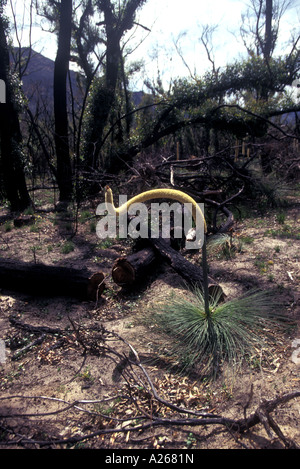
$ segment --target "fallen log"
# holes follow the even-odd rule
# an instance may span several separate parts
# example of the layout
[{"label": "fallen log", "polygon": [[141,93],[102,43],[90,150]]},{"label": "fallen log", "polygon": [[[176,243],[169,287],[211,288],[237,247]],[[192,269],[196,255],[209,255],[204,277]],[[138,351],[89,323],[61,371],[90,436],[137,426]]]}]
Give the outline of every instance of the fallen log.
[{"label": "fallen log", "polygon": [[[194,264],[187,260],[182,254],[171,247],[169,242],[161,238],[147,240],[149,246],[131,255],[117,259],[112,268],[112,277],[115,283],[125,288],[134,286],[139,281],[146,277],[153,266],[155,262],[164,261],[169,265],[192,287],[197,286],[202,288],[203,282],[202,266]],[[214,279],[208,276],[209,286],[209,294],[212,295],[220,294],[220,299],[224,299],[225,295],[222,288]]]},{"label": "fallen log", "polygon": [[[149,240],[155,249],[164,260],[191,286],[194,287],[196,286],[201,287],[203,286],[203,274],[202,267],[199,265],[193,264],[182,255],[171,247],[165,240],[161,238],[151,239]],[[214,296],[220,293],[220,299],[224,299],[225,295],[222,288],[212,277],[208,276],[208,290],[209,294]]]},{"label": "fallen log", "polygon": [[96,300],[102,293],[105,287],[104,280],[104,273],[98,272],[93,274],[86,269],[79,269],[57,266],[52,266],[41,264],[27,263],[22,261],[2,258],[0,261],[0,288],[31,294],[35,296],[65,296],[72,297],[83,300]]},{"label": "fallen log", "polygon": [[126,257],[121,257],[116,260],[112,268],[112,278],[115,283],[120,286],[125,287],[129,287],[134,284],[138,281],[142,280],[149,272],[150,268],[152,268],[157,261],[157,256],[155,252],[152,247],[148,247],[141,250]]}]

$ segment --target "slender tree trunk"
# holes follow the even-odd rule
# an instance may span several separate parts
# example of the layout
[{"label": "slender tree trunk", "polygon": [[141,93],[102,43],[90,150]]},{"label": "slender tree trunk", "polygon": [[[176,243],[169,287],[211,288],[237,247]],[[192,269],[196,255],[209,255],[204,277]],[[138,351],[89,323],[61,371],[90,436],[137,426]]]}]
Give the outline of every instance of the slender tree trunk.
[{"label": "slender tree trunk", "polygon": [[10,81],[9,70],[9,54],[5,31],[5,26],[3,18],[0,13],[0,78],[6,85],[6,102],[0,104],[0,141],[1,169],[5,193],[10,203],[12,211],[22,211],[31,204],[31,202],[27,188],[24,171],[21,160],[21,155],[20,146],[22,139],[19,122],[18,111],[14,102],[13,89]]},{"label": "slender tree trunk", "polygon": [[[272,27],[273,9],[273,0],[265,0],[265,13],[264,11],[265,19],[265,27],[263,44],[262,51],[263,56],[266,63],[268,64],[270,60],[272,54],[273,46],[273,37],[272,39],[273,33]],[[262,87],[261,94],[261,98],[266,101],[268,100],[269,96],[269,92],[266,88]]]},{"label": "slender tree trunk", "polygon": [[67,76],[69,68],[71,34],[72,14],[72,0],[61,0],[60,7],[60,14],[58,40],[58,46],[54,70],[54,107],[55,129],[55,141],[57,161],[57,182],[59,187],[60,201],[70,200],[72,195],[72,169],[70,155],[68,129],[67,98]]},{"label": "slender tree trunk", "polygon": [[265,37],[264,52],[264,56],[266,60],[269,60],[272,52],[272,28],[273,6],[273,0],[266,0],[265,27]]}]

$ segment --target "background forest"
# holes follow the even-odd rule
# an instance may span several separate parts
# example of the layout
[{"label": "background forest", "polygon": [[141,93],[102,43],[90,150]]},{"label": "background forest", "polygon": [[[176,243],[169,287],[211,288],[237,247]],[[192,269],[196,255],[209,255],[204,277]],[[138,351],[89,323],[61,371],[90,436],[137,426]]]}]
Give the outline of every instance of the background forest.
[{"label": "background forest", "polygon": [[[212,68],[199,76],[187,72],[188,78],[173,78],[167,89],[158,76],[156,82],[146,80],[147,92],[132,92],[131,82],[142,70],[142,61],[131,62],[130,35],[133,28],[148,29],[148,25],[138,24],[138,15],[146,1],[70,1],[30,1],[26,7],[31,13],[35,9],[51,31],[57,43],[57,51],[53,69],[39,77],[32,73],[39,68],[37,51],[22,45],[20,27],[12,2],[1,2],[1,78],[6,84],[6,103],[1,108],[1,163],[2,197],[7,199],[12,210],[23,210],[32,203],[27,186],[32,188],[39,179],[55,181],[58,187],[60,201],[81,200],[100,191],[104,184],[129,174],[140,174],[149,166],[165,183],[167,165],[177,159],[197,158],[201,168],[201,180],[190,181],[189,175],[175,175],[175,185],[187,184],[195,191],[219,187],[229,197],[233,190],[245,185],[245,193],[258,188],[264,192],[264,180],[270,181],[272,175],[280,179],[295,178],[298,170],[299,104],[296,90],[299,65],[298,35],[292,30],[289,44],[284,53],[276,53],[280,47],[280,19],[291,3],[286,1],[252,1],[240,23],[240,34],[248,54],[247,58],[219,67],[214,60],[212,41],[214,27],[204,26],[199,33]],[[19,44],[12,48],[10,37],[15,27]],[[254,182],[248,175],[253,163],[257,172]],[[70,72],[70,63],[76,64],[78,72]],[[180,56],[180,42],[178,38],[177,49]],[[45,90],[45,78],[49,89]]]},{"label": "background forest", "polygon": [[[232,50],[239,41],[244,53],[218,64],[221,48],[218,25],[201,24],[201,9],[190,12],[198,26],[197,41],[202,51],[192,64],[183,46],[190,32],[173,31],[172,54],[166,35],[148,57],[142,44],[153,32],[142,13],[155,0],[0,0],[0,392],[0,447],[201,449],[206,448],[299,448],[299,352],[299,268],[300,87],[299,8],[294,0],[248,0],[232,37]],[[126,194],[128,198],[152,189],[166,188],[183,192],[204,205],[207,230],[201,250],[187,250],[182,239],[99,239],[96,233],[98,205],[103,202],[107,184],[116,196]],[[44,55],[32,36],[37,27],[48,31],[55,53],[54,61]],[[174,59],[182,71],[167,73]],[[168,50],[169,62],[159,55],[164,48]],[[293,23],[288,30],[284,18],[288,14]],[[211,426],[223,429],[214,433]]]}]

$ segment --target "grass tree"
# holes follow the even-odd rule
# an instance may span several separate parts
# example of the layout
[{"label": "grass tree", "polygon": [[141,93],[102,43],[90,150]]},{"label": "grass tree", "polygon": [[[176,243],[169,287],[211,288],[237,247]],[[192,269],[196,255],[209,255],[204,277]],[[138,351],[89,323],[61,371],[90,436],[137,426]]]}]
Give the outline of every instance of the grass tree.
[{"label": "grass tree", "polygon": [[154,312],[154,318],[157,328],[171,339],[166,346],[168,358],[175,364],[177,369],[183,372],[199,371],[203,376],[216,377],[222,366],[226,364],[237,370],[245,360],[256,354],[257,350],[268,347],[268,339],[272,339],[272,330],[275,324],[279,326],[272,304],[270,292],[253,291],[244,296],[225,302],[220,302],[218,296],[210,296],[207,309],[207,300],[202,289],[196,288],[186,296],[177,294],[172,295],[167,302]]},{"label": "grass tree", "polygon": [[215,294],[209,294],[207,276],[207,252],[205,239],[202,250],[203,285],[185,293],[172,293],[169,299],[155,310],[152,317],[158,330],[170,339],[164,343],[164,352],[178,370],[185,372],[196,371],[207,377],[215,378],[225,363],[235,370],[247,359],[263,347],[267,348],[270,339],[275,325],[279,326],[279,318],[283,318],[280,308],[273,301],[274,296],[272,292],[266,291],[251,291],[240,297],[227,301],[222,301],[220,291],[216,290]]}]

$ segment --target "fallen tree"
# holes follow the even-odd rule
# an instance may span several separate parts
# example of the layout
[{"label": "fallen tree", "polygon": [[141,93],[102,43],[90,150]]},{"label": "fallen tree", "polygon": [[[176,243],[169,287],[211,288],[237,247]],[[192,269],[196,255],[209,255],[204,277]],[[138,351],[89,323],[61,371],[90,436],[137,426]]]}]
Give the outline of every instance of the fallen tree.
[{"label": "fallen tree", "polygon": [[[85,268],[79,269],[68,267],[56,266],[25,262],[18,260],[7,259],[1,258],[0,263],[0,288],[21,292],[37,296],[47,296],[51,297],[58,296],[71,297],[83,300],[97,301],[105,290],[105,274],[101,272],[92,272]],[[144,240],[139,249],[127,256],[116,259],[112,267],[111,274],[115,284],[124,288],[137,288],[141,282],[145,281],[158,265],[164,262],[177,272],[190,286],[203,286],[203,272],[201,266],[193,263],[186,259],[180,252],[173,248],[169,240],[158,238]],[[219,292],[224,296],[221,286],[211,277],[208,277],[210,294]]]},{"label": "fallen tree", "polygon": [[101,272],[92,273],[85,268],[81,269],[77,269],[68,267],[52,266],[42,264],[28,263],[18,260],[6,259],[2,258],[0,261],[0,288],[5,288],[9,290],[18,291],[37,296],[67,296],[77,298],[83,300],[96,300],[101,294],[105,288],[104,279],[105,275]]},{"label": "fallen tree", "polygon": [[[146,247],[126,257],[117,258],[112,268],[112,277],[115,283],[126,288],[135,286],[149,274],[150,269],[161,261],[165,262],[169,265],[191,286],[203,286],[203,271],[200,265],[195,264],[186,259],[181,253],[175,250],[167,240],[160,238],[150,238],[146,241],[150,244]],[[210,294],[221,292],[221,298],[224,294],[221,287],[210,275],[208,279],[209,283],[208,287]]]}]

